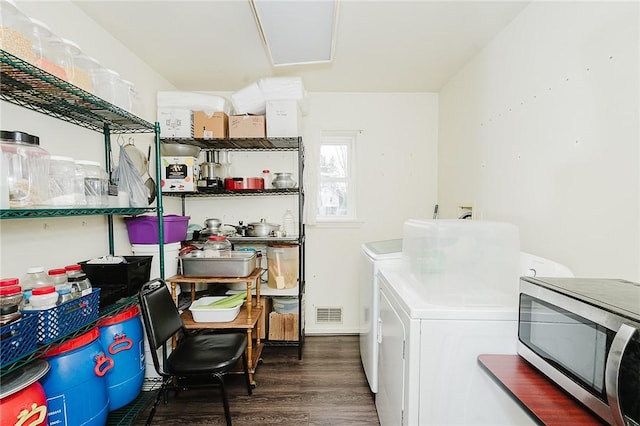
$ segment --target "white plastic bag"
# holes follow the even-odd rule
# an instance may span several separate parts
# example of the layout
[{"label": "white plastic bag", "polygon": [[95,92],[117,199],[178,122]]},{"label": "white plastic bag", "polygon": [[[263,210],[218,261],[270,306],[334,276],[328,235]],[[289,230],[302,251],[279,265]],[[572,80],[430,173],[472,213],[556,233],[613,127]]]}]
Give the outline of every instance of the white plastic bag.
[{"label": "white plastic bag", "polygon": [[129,196],[129,204],[133,207],[146,207],[149,205],[148,190],[143,181],[135,165],[123,147],[121,147],[120,152],[118,166],[115,171],[115,176],[119,192],[128,192]]}]

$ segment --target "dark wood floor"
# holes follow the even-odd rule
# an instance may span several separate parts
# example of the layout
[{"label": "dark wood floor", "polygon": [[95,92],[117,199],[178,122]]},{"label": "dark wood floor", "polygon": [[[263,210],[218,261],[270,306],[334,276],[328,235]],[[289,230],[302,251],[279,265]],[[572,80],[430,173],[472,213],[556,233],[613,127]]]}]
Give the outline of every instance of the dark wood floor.
[{"label": "dark wood floor", "polygon": [[[230,400],[230,407],[234,426],[257,425],[379,425],[375,405],[362,368],[359,353],[359,341],[357,336],[307,336],[304,344],[303,359],[298,360],[296,347],[280,347],[266,346],[263,352],[263,361],[258,367],[255,375],[256,385],[252,396],[248,396],[241,377],[237,375],[228,376],[227,382]],[[223,410],[218,390],[214,388],[184,390],[175,398],[171,392],[168,405],[159,404],[153,421],[153,425],[214,425],[225,424]],[[143,425],[148,413],[148,408],[137,420],[136,425]]]}]

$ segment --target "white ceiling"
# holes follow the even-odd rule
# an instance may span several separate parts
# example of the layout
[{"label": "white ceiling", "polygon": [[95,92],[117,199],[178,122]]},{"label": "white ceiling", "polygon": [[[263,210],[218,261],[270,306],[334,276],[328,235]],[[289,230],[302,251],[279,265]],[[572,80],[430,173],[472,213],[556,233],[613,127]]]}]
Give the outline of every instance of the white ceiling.
[{"label": "white ceiling", "polygon": [[493,38],[527,5],[529,1],[407,1],[391,0],[383,1],[339,0],[336,48],[333,63],[273,68],[259,35],[248,0],[170,1],[145,0],[131,1],[99,1],[75,0],[75,4],[100,25],[181,91],[236,91],[264,76],[301,76],[307,90],[330,92],[437,92],[458,70]]}]

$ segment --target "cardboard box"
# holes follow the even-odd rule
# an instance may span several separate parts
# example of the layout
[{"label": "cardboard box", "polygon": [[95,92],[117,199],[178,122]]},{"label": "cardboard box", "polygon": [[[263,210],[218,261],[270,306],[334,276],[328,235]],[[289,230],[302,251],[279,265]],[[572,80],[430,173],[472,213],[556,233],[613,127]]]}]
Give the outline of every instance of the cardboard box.
[{"label": "cardboard box", "polygon": [[235,116],[229,116],[229,138],[263,138],[266,136],[265,115],[243,115]]},{"label": "cardboard box", "polygon": [[193,192],[197,189],[194,180],[194,169],[197,158],[182,156],[162,156],[160,165],[161,169],[161,182],[162,192]]},{"label": "cardboard box", "polygon": [[269,315],[269,340],[298,341],[298,313],[293,313],[282,314],[275,312],[271,312]]},{"label": "cardboard box", "polygon": [[266,121],[267,129],[266,133],[267,137],[297,137],[301,135],[301,112],[297,101],[293,100],[271,100],[266,102]]},{"label": "cardboard box", "polygon": [[271,309],[270,298],[263,296],[259,299],[261,299],[262,311],[258,323],[260,330],[259,335],[260,339],[266,339],[266,330],[267,326],[266,321],[267,312],[270,312]]},{"label": "cardboard box", "polygon": [[161,137],[182,137],[189,138],[193,137],[193,115],[191,110],[174,108],[158,108],[157,119],[160,125],[160,131]]},{"label": "cardboard box", "polygon": [[223,112],[216,112],[210,115],[203,111],[193,111],[194,131],[194,138],[213,139],[223,139],[228,137],[228,115]]}]

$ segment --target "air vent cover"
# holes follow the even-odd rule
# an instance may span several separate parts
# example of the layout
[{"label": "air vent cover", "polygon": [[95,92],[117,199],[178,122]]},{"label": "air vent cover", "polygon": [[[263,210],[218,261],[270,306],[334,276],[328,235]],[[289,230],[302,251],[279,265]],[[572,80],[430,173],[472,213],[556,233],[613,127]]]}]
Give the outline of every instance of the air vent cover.
[{"label": "air vent cover", "polygon": [[316,307],[316,323],[328,323],[341,324],[343,320],[342,307]]}]

